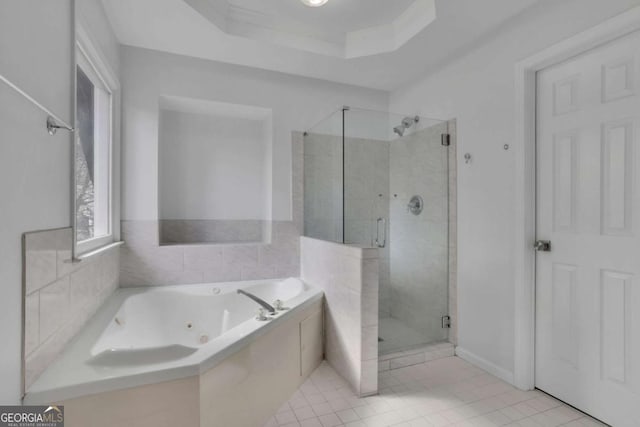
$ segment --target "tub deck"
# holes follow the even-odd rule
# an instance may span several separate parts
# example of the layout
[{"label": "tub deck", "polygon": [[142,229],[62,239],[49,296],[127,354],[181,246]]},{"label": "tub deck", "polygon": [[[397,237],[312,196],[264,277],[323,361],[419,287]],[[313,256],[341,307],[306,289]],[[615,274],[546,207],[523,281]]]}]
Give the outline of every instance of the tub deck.
[{"label": "tub deck", "polygon": [[[208,371],[261,336],[272,330],[291,316],[321,300],[323,295],[321,290],[302,284],[298,292],[289,292],[283,283],[285,279],[170,286],[155,288],[122,288],[117,290],[68,346],[63,353],[34,383],[24,397],[23,404],[41,404],[65,400],[87,395],[196,376]],[[124,308],[135,298],[155,297],[171,292],[192,297],[194,303],[205,298],[214,302],[218,299],[226,298],[235,302],[228,309],[246,317],[223,327],[225,315],[221,310],[212,317],[220,322],[198,316],[198,310],[188,305],[176,307],[160,307],[159,318],[167,317],[170,313],[181,316],[188,323],[190,313],[194,318],[193,323],[211,323],[206,342],[190,340],[189,331],[182,336],[174,330],[154,335],[154,331],[147,331],[153,323],[142,326],[124,338],[118,336],[117,327]],[[280,312],[271,320],[266,322],[255,320],[254,315],[259,306],[245,297],[235,293],[240,287],[260,295],[261,291],[266,298],[282,299],[289,310]],[[124,322],[143,322],[145,318],[136,318],[141,305],[133,305]],[[116,329],[116,333],[109,334],[110,329]],[[161,328],[170,329],[165,323]],[[221,309],[212,306],[212,311]],[[125,327],[136,326],[125,323]]]}]

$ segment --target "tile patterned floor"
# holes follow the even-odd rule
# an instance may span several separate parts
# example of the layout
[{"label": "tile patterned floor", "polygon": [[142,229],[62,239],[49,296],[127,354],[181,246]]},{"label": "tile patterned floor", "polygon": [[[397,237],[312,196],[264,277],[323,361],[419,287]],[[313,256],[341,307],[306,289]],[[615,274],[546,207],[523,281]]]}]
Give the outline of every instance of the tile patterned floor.
[{"label": "tile patterned floor", "polygon": [[387,426],[410,427],[437,427],[441,426],[474,427],[506,426],[515,427],[590,427],[605,426],[539,391],[523,392],[456,357],[450,357],[380,373],[380,395],[360,399],[354,396],[347,384],[325,361],[267,423],[264,427],[336,427],[340,426],[357,427],[380,427]]}]

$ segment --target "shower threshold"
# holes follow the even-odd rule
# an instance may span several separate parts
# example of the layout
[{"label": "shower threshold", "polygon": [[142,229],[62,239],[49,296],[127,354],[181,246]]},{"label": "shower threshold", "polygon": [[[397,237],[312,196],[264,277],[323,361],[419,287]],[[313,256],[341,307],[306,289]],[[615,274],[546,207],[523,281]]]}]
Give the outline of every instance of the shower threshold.
[{"label": "shower threshold", "polygon": [[447,357],[453,356],[455,353],[454,344],[442,341],[440,342],[432,343],[401,351],[379,355],[378,361],[379,365],[379,372],[397,369]]}]

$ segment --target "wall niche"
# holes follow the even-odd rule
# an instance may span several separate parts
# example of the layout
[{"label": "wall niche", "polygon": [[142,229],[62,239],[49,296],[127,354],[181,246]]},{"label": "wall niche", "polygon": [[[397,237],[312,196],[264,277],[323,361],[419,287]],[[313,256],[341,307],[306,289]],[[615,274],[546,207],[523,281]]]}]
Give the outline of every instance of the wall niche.
[{"label": "wall niche", "polygon": [[171,96],[161,96],[159,103],[158,199],[159,239],[161,245],[269,243],[271,238],[272,192],[272,111],[266,108]]}]

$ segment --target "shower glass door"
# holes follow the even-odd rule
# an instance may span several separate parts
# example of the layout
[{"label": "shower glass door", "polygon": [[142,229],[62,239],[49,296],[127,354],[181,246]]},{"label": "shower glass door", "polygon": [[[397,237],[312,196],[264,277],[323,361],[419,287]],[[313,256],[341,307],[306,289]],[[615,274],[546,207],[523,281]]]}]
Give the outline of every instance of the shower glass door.
[{"label": "shower glass door", "polygon": [[448,224],[448,148],[442,145],[441,135],[447,133],[447,123],[420,117],[351,108],[344,112],[344,169],[343,186],[344,243],[379,247],[380,270],[379,323],[379,351],[384,354],[409,349],[448,339],[448,329],[442,328],[442,317],[448,314],[449,253]]},{"label": "shower glass door", "polygon": [[312,238],[339,243],[344,243],[343,209],[343,188],[344,184],[343,175],[343,113],[340,109],[304,133],[304,235]]},{"label": "shower glass door", "polygon": [[379,248],[380,267],[379,330],[379,351],[385,354],[409,349],[448,339],[448,329],[442,328],[442,317],[448,315],[449,252],[448,243],[448,148],[441,144],[441,135],[449,130],[446,122],[413,116],[351,108],[337,111],[304,134],[304,234],[309,237],[340,243]]}]

